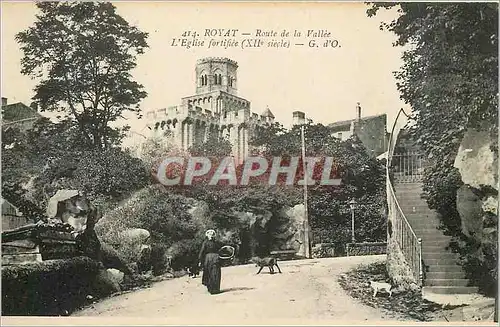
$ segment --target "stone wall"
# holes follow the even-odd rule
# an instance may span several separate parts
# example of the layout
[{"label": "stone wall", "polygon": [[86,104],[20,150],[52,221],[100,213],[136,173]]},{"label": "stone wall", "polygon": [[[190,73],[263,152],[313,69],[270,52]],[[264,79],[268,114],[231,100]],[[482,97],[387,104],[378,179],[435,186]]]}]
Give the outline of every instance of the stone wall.
[{"label": "stone wall", "polygon": [[393,285],[397,286],[397,288],[404,290],[416,290],[419,288],[415,279],[413,275],[410,267],[406,261],[402,252],[398,245],[396,240],[392,237],[388,237],[387,248],[387,253],[386,268]]},{"label": "stone wall", "polygon": [[374,151],[368,154],[375,157],[386,151],[386,133],[387,115],[381,115],[368,119],[363,119],[360,123],[356,123],[355,126],[356,133],[361,141],[367,149],[373,150]]}]

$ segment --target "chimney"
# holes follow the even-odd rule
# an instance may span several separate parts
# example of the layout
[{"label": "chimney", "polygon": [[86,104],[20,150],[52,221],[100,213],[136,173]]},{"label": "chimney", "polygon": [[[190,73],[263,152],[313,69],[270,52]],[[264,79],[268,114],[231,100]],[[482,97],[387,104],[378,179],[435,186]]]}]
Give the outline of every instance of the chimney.
[{"label": "chimney", "polygon": [[36,102],[32,102],[30,105],[30,106],[33,110],[38,111],[38,103]]},{"label": "chimney", "polygon": [[5,97],[0,98],[2,99],[2,106],[7,105],[8,101],[9,100]]},{"label": "chimney", "polygon": [[356,108],[357,110],[357,117],[358,121],[361,120],[361,109],[360,102],[357,102]]},{"label": "chimney", "polygon": [[305,113],[300,111],[295,111],[292,113],[293,117],[293,125],[301,125],[305,124]]}]

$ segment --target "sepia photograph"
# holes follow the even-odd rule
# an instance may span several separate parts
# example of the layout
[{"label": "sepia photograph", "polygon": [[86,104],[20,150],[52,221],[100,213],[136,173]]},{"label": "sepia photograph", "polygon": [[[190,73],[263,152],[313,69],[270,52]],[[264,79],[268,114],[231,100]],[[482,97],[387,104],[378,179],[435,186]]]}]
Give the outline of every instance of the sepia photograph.
[{"label": "sepia photograph", "polygon": [[1,1],[1,185],[2,222],[1,239],[1,325],[339,325],[393,324],[498,325],[498,121],[498,2],[129,1]]}]

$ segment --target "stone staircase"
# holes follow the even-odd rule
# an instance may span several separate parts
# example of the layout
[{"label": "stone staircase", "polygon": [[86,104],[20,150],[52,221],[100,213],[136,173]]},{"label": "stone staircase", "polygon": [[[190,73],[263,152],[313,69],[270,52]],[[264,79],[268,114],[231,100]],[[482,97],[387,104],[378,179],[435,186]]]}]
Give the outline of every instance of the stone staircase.
[{"label": "stone staircase", "polygon": [[401,208],[417,236],[422,239],[422,252],[424,271],[424,283],[422,291],[424,295],[425,293],[448,294],[468,294],[477,292],[479,288],[469,286],[469,280],[465,278],[465,275],[461,266],[457,263],[458,255],[453,253],[447,249],[451,237],[444,235],[442,231],[438,229],[439,223],[439,219],[436,212],[428,208],[426,200],[421,198],[422,188],[422,182],[402,183],[398,183],[397,180],[394,184],[395,194]]}]

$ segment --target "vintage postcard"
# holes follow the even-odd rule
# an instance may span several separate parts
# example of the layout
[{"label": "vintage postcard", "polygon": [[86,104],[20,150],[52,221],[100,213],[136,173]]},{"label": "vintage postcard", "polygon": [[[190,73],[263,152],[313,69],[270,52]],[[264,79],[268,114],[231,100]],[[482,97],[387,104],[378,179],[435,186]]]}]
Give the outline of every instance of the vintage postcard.
[{"label": "vintage postcard", "polygon": [[498,2],[329,2],[63,1],[59,2],[1,1],[2,190],[2,324],[7,325],[309,325],[414,324],[422,323],[494,325],[497,320],[498,244]]}]

